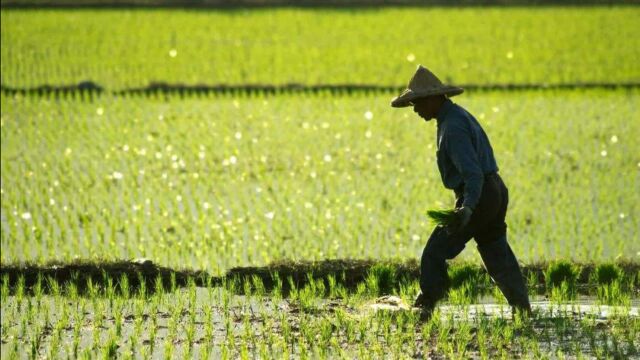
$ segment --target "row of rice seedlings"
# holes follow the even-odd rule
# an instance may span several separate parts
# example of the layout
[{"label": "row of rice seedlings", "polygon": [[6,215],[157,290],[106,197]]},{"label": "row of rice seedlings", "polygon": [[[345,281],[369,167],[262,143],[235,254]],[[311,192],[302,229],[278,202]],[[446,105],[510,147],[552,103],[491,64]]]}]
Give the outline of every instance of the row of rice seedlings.
[{"label": "row of rice seedlings", "polygon": [[[610,305],[629,305],[633,292],[637,287],[637,275],[629,274],[626,277],[622,268],[618,265],[614,263],[602,263],[595,266],[589,277],[587,286],[593,289],[599,303]],[[544,273],[547,290],[551,300],[559,302],[563,302],[577,299],[577,280],[582,270],[579,266],[567,261],[557,261],[550,264]]]},{"label": "row of rice seedlings", "polygon": [[[466,321],[458,322],[439,314],[425,324],[418,324],[416,313],[406,312],[396,314],[381,312],[372,316],[356,317],[342,309],[331,313],[304,312],[294,313],[278,311],[275,303],[262,306],[261,290],[253,291],[256,282],[253,278],[242,283],[230,282],[218,296],[212,296],[216,291],[211,287],[207,290],[208,298],[197,306],[197,290],[193,282],[183,291],[163,293],[159,292],[147,299],[136,297],[127,299],[121,296],[111,299],[99,296],[90,298],[80,297],[66,310],[67,314],[84,307],[83,302],[90,301],[90,325],[97,334],[89,347],[79,348],[77,343],[68,345],[69,353],[91,355],[135,354],[136,347],[142,355],[180,356],[216,353],[225,358],[287,355],[305,357],[333,357],[342,353],[349,354],[368,348],[373,356],[396,356],[400,354],[437,353],[454,358],[466,358],[475,351],[490,357],[498,355],[505,357],[532,349],[543,357],[561,351],[568,354],[576,350],[567,345],[557,346],[558,339],[571,343],[568,339],[581,331],[575,326],[586,327],[586,319],[577,325],[569,320],[552,320],[539,332],[530,320],[517,316],[512,323],[508,320],[479,318],[470,323]],[[65,337],[48,334],[44,340],[42,328],[64,329],[64,324],[77,321],[74,316],[65,317],[63,308],[71,305],[64,296],[52,297],[46,295],[37,301],[35,296],[26,298],[33,314],[41,314],[37,321],[29,317],[29,312],[15,311],[28,314],[25,327],[27,342],[35,354],[44,352],[54,357],[59,355],[53,347],[43,348],[43,343],[51,344]],[[626,321],[628,330],[609,335],[595,334],[596,325],[592,325],[593,348],[581,350],[602,354],[634,354],[633,341],[638,338],[638,319],[626,317],[614,321]],[[214,316],[205,314],[212,304],[231,304],[236,285],[247,291],[244,298],[237,299],[222,312],[222,322],[229,324],[227,335],[212,341],[200,341],[195,345],[194,337],[196,320]],[[147,308],[148,318],[129,325],[130,332],[117,330],[117,313],[127,318],[132,313],[137,320],[142,318]],[[162,320],[163,336],[157,334],[159,321]],[[547,344],[548,350],[541,349],[538,337]],[[144,334],[148,334],[147,345],[141,345]],[[595,350],[604,343],[608,344],[606,350]],[[255,300],[261,304],[255,313]],[[3,302],[3,313],[6,313],[7,302]],[[211,322],[207,321],[200,329],[210,326]],[[255,323],[255,319],[266,319],[261,323]],[[214,333],[210,328],[203,333]],[[17,342],[8,346],[15,349]],[[50,318],[55,312],[56,320]]]},{"label": "row of rice seedlings", "polygon": [[[247,12],[240,18],[234,13],[221,12],[193,13],[188,11],[146,10],[125,13],[121,10],[87,11],[86,17],[73,11],[45,10],[36,13],[13,9],[2,9],[2,64],[3,82],[9,86],[32,87],[45,84],[62,85],[90,80],[108,88],[141,87],[155,81],[184,84],[214,83],[220,84],[350,83],[401,86],[418,63],[426,63],[450,83],[509,83],[616,82],[639,78],[634,65],[639,44],[633,37],[638,11],[633,7],[594,7],[577,9],[497,8],[479,9],[387,8],[374,12],[335,12],[331,10],[287,9]],[[420,34],[435,30],[432,46],[440,50],[435,54],[419,46]],[[590,30],[601,23],[616,24],[595,33]],[[592,43],[608,44],[607,48],[594,51]],[[134,28],[138,37],[133,41],[128,34]],[[373,79],[370,74],[380,69],[386,69]],[[429,25],[420,23],[423,18],[433,19]],[[464,30],[469,27],[476,29],[472,34]],[[396,28],[392,35],[383,30]],[[402,24],[397,23],[397,18],[407,19]],[[299,34],[295,39],[288,37],[292,33]],[[266,71],[249,71],[258,68]],[[308,47],[310,41],[317,45]]]}]

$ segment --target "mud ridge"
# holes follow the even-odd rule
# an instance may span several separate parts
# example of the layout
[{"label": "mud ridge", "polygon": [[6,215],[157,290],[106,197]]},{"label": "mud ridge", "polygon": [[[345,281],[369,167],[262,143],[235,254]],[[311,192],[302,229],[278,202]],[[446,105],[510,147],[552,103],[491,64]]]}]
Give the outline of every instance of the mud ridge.
[{"label": "mud ridge", "polygon": [[[292,288],[301,288],[313,281],[322,280],[326,287],[330,286],[330,280],[348,290],[354,290],[373,275],[382,294],[398,288],[400,284],[419,280],[419,263],[416,259],[404,260],[346,259],[329,259],[318,261],[278,261],[265,266],[253,267],[233,267],[222,276],[214,276],[205,271],[185,269],[178,270],[160,266],[147,259],[112,261],[78,260],[66,263],[54,262],[43,264],[0,264],[0,279],[8,285],[11,292],[15,293],[20,286],[24,292],[40,291],[45,293],[52,292],[54,282],[61,289],[73,284],[80,295],[89,292],[92,285],[104,289],[109,282],[115,292],[137,293],[142,287],[147,295],[159,290],[160,283],[163,290],[173,290],[193,284],[200,287],[219,286],[225,283],[236,282],[236,292],[243,293],[243,283],[248,282],[253,289],[258,278],[267,292],[277,288],[281,290],[283,295],[288,295]],[[467,281],[473,281],[479,292],[486,292],[491,286],[484,267],[476,264],[455,262],[449,265],[450,284],[454,289]],[[640,296],[640,262],[619,261],[614,263],[621,272],[620,280],[632,290],[634,296]],[[592,275],[598,264],[590,263],[570,263],[576,268],[575,285],[579,293],[591,293],[597,285],[593,283]],[[550,282],[545,274],[551,263],[536,263],[522,266],[523,276],[534,283],[539,293],[544,293]]]},{"label": "mud ridge", "polygon": [[[53,85],[49,84],[25,88],[0,85],[0,90],[6,95],[57,96],[80,92],[90,95],[108,94],[117,95],[156,95],[160,94],[169,95],[175,94],[181,96],[199,94],[240,95],[262,94],[269,95],[302,93],[300,94],[308,94],[329,93],[333,95],[391,93],[395,93],[402,90],[405,86],[391,86],[367,84],[323,84],[309,85],[297,83],[291,83],[279,85],[265,84],[189,84],[158,82],[151,82],[148,86],[127,88],[118,90],[110,90],[92,81],[83,81],[77,84],[63,85]],[[582,83],[536,84],[465,84],[459,85],[467,91],[507,91],[602,89],[614,90],[623,89],[629,90],[640,88],[640,82],[622,82],[618,83],[590,82]]]},{"label": "mud ridge", "polygon": [[57,9],[77,9],[146,8],[164,8],[228,10],[241,10],[255,8],[283,8],[342,9],[353,9],[389,7],[477,7],[488,6],[503,7],[554,6],[567,6],[582,7],[624,5],[629,6],[637,5],[639,0],[499,0],[349,0],[345,1],[341,0],[86,0],[82,1],[62,0],[5,0],[1,2],[1,8],[34,9],[50,8]]}]

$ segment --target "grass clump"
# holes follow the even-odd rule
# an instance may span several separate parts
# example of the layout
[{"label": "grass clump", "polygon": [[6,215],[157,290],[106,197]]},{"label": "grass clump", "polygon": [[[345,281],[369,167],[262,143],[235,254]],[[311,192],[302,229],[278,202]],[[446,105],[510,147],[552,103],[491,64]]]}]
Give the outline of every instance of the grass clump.
[{"label": "grass clump", "polygon": [[449,226],[455,227],[459,223],[459,219],[454,209],[442,209],[438,210],[432,209],[427,211],[427,215],[436,225]]},{"label": "grass clump", "polygon": [[394,265],[381,263],[373,266],[369,269],[368,275],[365,281],[369,292],[374,295],[387,294],[391,294],[395,290],[395,286],[397,282],[397,270]]},{"label": "grass clump", "polygon": [[[483,272],[482,268],[471,264],[461,264],[450,267],[448,271],[450,288],[449,299],[455,303],[471,303],[477,301],[479,296],[488,290],[490,286],[490,281],[486,273]],[[467,299],[463,301],[460,301],[460,297]]]},{"label": "grass clump", "polygon": [[566,261],[559,261],[550,264],[548,268],[544,271],[547,288],[550,292],[550,298],[559,301],[566,301],[575,299],[576,295],[576,286],[578,277],[580,273],[580,267]]},{"label": "grass clump", "polygon": [[544,272],[545,277],[545,281],[548,287],[559,287],[564,281],[570,286],[574,287],[577,281],[578,277],[580,273],[580,268],[572,263],[565,261],[556,261],[558,262],[551,263],[548,267]]},{"label": "grass clump", "polygon": [[623,274],[623,270],[617,264],[613,263],[604,263],[600,264],[595,268],[590,277],[591,278],[591,282],[600,285],[605,285],[613,283],[613,282],[622,280]]}]

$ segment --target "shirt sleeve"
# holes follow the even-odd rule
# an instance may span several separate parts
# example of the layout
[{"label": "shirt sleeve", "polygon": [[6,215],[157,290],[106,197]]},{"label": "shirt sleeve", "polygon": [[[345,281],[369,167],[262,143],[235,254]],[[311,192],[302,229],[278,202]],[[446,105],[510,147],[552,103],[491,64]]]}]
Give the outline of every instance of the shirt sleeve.
[{"label": "shirt sleeve", "polygon": [[463,123],[456,123],[448,128],[446,139],[447,152],[453,164],[462,176],[464,184],[463,206],[475,209],[480,198],[484,180],[484,177],[476,151],[471,141],[471,134],[468,127]]}]

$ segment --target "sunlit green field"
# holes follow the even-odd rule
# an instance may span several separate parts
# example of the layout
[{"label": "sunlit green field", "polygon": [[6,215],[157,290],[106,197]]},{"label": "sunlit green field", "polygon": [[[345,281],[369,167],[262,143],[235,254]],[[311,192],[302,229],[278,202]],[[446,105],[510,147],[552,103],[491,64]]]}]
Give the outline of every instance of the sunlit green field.
[{"label": "sunlit green field", "polygon": [[[640,84],[639,7],[451,8],[187,10],[1,10],[0,171],[0,359],[70,358],[261,359],[373,358],[460,359],[636,358],[640,353],[640,240],[640,89],[633,85],[616,89],[493,91],[471,89],[452,99],[474,114],[490,137],[501,175],[509,189],[508,240],[522,265],[533,308],[531,317],[513,313],[483,268],[473,240],[448,269],[453,287],[427,321],[411,305],[418,292],[418,260],[434,226],[425,212],[454,206],[454,194],[442,186],[435,158],[436,123],[424,121],[409,109],[390,108],[395,93],[375,91],[346,94],[303,91],[271,95],[241,89],[248,84],[340,84],[397,87],[405,85],[419,63],[426,66],[447,83],[475,85],[510,84],[514,85]],[[237,85],[240,91],[179,94],[110,92],[161,81],[177,84]],[[28,87],[71,85],[91,80],[108,91],[22,92]],[[292,261],[325,261],[305,265]],[[189,268],[206,272],[174,271]]]},{"label": "sunlit green field", "polygon": [[368,84],[392,86],[403,86],[418,62],[426,65],[444,80],[462,84],[545,84],[599,82],[639,82],[640,34],[638,30],[639,7],[472,8],[299,9],[271,9],[200,11],[184,10],[1,10],[2,82],[4,86],[23,87],[70,84],[90,80],[111,89],[145,86],[152,81],[191,84],[281,84],[293,82],[304,84]]},{"label": "sunlit green field", "polygon": [[[175,97],[97,97],[93,99],[2,96],[2,262],[83,258],[150,258],[163,265],[223,271],[232,266],[258,265],[282,258],[297,259],[418,257],[433,227],[426,217],[426,209],[453,206],[453,192],[443,189],[435,161],[435,123],[426,123],[409,109],[397,110],[388,106],[392,94],[373,96]],[[453,98],[477,116],[491,139],[501,173],[510,191],[509,239],[521,262],[562,258],[585,260],[638,259],[639,196],[640,145],[634,138],[640,131],[638,103],[640,94],[636,91],[476,93]],[[480,261],[471,243],[461,257]]]}]

